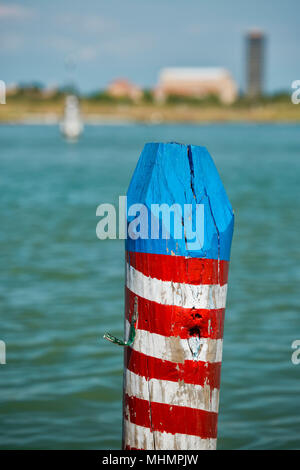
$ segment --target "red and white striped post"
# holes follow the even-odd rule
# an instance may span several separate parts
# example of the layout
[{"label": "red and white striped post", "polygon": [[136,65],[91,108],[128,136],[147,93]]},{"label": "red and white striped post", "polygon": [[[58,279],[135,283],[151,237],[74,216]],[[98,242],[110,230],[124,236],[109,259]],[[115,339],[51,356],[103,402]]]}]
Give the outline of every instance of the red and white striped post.
[{"label": "red and white striped post", "polygon": [[[181,217],[184,236],[180,240],[175,232],[175,223],[169,227],[169,238],[163,236],[161,228],[159,238],[151,239],[149,226],[147,230],[149,237],[135,225],[137,237],[126,239],[126,282],[125,339],[130,334],[134,341],[125,347],[123,421],[123,449],[178,449],[216,449],[223,330],[231,240],[233,232],[233,212],[212,159],[204,147],[170,144],[147,144],[143,150],[129,188],[127,198],[128,209],[134,204],[144,204],[150,212],[153,204],[179,205],[183,209],[187,206],[191,211],[188,217]],[[191,243],[186,233],[192,231],[187,225],[200,206],[204,208],[200,226],[196,223],[195,243]],[[150,223],[166,224],[162,212],[156,212]],[[128,215],[129,232],[131,220]]]}]

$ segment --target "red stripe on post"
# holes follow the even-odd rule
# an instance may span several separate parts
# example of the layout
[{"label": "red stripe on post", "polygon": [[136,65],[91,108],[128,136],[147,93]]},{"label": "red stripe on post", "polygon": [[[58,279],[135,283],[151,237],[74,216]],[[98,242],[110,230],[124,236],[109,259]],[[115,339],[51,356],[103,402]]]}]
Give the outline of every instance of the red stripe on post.
[{"label": "red stripe on post", "polygon": [[136,374],[144,377],[148,379],[156,379],[170,381],[174,382],[183,381],[186,383],[204,386],[207,385],[212,389],[216,388],[220,390],[221,363],[207,363],[199,361],[186,360],[184,363],[176,363],[155,358],[136,351],[128,347],[125,352],[124,359],[124,364],[127,369]]},{"label": "red stripe on post", "polygon": [[137,299],[137,307],[138,317],[137,328],[165,336],[178,336],[183,339],[189,338],[197,329],[201,337],[216,339],[222,339],[223,337],[225,309],[190,309],[174,306],[160,304],[143,298],[136,295],[127,288],[125,288],[125,308],[126,318],[130,323],[135,307],[135,299]]},{"label": "red stripe on post", "polygon": [[216,438],[217,434],[217,413],[194,409],[182,406],[169,405],[153,402],[151,400],[151,409],[148,401],[134,397],[130,397],[125,393],[124,414],[125,418],[135,424],[149,428],[153,431],[165,432],[173,434],[177,433],[198,436],[204,439],[211,438]]},{"label": "red stripe on post", "polygon": [[200,258],[188,258],[180,256],[174,256],[150,253],[126,252],[126,260],[131,266],[142,273],[146,276],[165,281],[170,281],[195,285],[206,284],[218,284],[223,285],[227,283],[228,277],[229,261]]}]

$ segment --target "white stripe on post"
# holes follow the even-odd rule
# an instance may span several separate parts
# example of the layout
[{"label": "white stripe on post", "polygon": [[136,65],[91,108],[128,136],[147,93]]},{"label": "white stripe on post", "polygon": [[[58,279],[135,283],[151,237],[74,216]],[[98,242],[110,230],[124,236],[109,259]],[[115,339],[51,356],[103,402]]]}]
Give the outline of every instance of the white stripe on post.
[{"label": "white stripe on post", "polygon": [[[136,328],[136,334],[132,348],[136,351],[155,358],[177,363],[182,363],[186,360],[193,360],[213,363],[222,361],[222,353],[223,339],[200,338],[199,341],[200,346],[198,356],[194,357],[190,348],[188,340],[173,336],[168,337]],[[130,325],[127,319],[125,325],[125,337],[128,337]]]},{"label": "white stripe on post", "polygon": [[166,281],[162,281],[158,279],[149,277],[138,271],[127,263],[127,278],[126,276],[127,287],[135,294],[148,300],[167,305],[172,305],[185,308],[212,309],[218,309],[225,308],[227,291],[227,284],[221,286],[217,284],[209,285],[195,285]]},{"label": "white stripe on post", "polygon": [[[148,380],[144,377],[138,375],[126,369],[126,386],[125,391],[128,396],[133,396],[145,400],[153,402],[178,406],[189,406],[190,408],[217,413],[219,404],[219,390],[215,388],[211,389],[208,384],[203,386],[185,383],[183,381],[175,382],[163,380],[153,379]],[[186,402],[187,395],[189,399],[188,405]]]},{"label": "white stripe on post", "polygon": [[148,428],[134,424],[125,419],[125,433],[124,438],[125,442],[129,442],[132,448],[139,449],[155,450],[156,449],[164,450],[177,449],[187,449],[191,450],[195,449],[200,450],[215,450],[217,441],[216,439],[203,439],[197,436],[184,434],[172,434],[164,432],[152,431]]}]

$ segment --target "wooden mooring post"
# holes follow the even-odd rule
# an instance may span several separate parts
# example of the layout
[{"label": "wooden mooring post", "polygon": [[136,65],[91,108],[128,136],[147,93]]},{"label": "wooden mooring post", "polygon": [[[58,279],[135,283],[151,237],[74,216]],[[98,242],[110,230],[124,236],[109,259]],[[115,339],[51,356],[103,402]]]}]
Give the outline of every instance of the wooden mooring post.
[{"label": "wooden mooring post", "polygon": [[[182,145],[175,143],[145,144],[130,184],[127,196],[127,225],[129,234],[126,243],[126,273],[125,338],[129,338],[124,353],[123,445],[124,449],[188,450],[215,449],[217,442],[217,429],[224,320],[230,252],[234,220],[233,212],[212,158],[204,147]],[[139,212],[140,219],[134,217]]]}]

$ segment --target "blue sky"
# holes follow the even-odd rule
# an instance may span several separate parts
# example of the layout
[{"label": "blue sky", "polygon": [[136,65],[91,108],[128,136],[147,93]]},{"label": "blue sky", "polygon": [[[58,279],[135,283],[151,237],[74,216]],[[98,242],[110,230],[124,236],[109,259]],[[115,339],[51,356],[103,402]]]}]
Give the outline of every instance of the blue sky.
[{"label": "blue sky", "polygon": [[268,37],[266,72],[266,90],[271,91],[282,89],[289,89],[292,81],[300,78],[299,48],[300,44],[300,0],[119,0],[8,0],[0,2],[0,79],[8,83],[40,81],[47,85],[64,84],[73,80],[83,93],[105,87],[111,79],[124,76],[143,86],[152,86],[156,83],[159,70],[165,66],[222,66],[228,68],[242,89],[244,85],[244,55],[245,51],[244,34],[250,28],[255,27],[265,30]]}]

